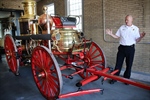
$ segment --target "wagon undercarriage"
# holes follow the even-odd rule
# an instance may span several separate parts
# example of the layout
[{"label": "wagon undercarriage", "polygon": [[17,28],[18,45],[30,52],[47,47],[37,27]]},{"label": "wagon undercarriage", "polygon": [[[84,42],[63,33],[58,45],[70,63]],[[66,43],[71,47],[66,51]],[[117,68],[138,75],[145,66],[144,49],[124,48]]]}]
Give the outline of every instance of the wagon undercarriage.
[{"label": "wagon undercarriage", "polygon": [[[93,81],[97,80],[101,77],[103,78],[102,81],[109,79],[113,79],[116,80],[133,85],[146,89],[150,90],[150,86],[148,85],[137,82],[117,76],[113,75],[117,72],[117,70],[113,71],[108,67],[106,67],[106,62],[105,57],[102,50],[101,49],[96,43],[91,41],[92,40],[84,40],[83,49],[79,52],[60,52],[54,49],[51,50],[47,47],[43,45],[39,44],[32,50],[32,54],[30,60],[29,57],[27,61],[31,62],[31,66],[34,79],[37,86],[40,91],[45,98],[49,99],[64,98],[72,96],[76,96],[90,93],[103,91],[103,89],[82,90],[81,87]],[[15,43],[13,39],[10,35],[6,35],[5,38],[5,44],[6,58],[8,62],[8,64],[11,70],[15,75],[19,75],[19,65],[19,61],[21,65],[23,52],[19,49],[23,47],[16,47]],[[73,79],[74,75],[78,75],[84,80],[82,80],[75,84],[79,89],[78,90],[80,91],[63,94],[61,94],[62,84],[63,84],[62,75],[66,78]],[[16,37],[16,39],[20,39],[25,40],[23,39],[30,40],[48,40],[47,36],[51,36],[48,34],[44,35],[30,36],[20,36]],[[63,74],[60,72],[67,69],[71,69],[75,71],[69,75]],[[63,65],[58,63],[58,62],[60,62],[55,59],[58,58],[63,62]],[[28,53],[25,54],[28,55]]]}]

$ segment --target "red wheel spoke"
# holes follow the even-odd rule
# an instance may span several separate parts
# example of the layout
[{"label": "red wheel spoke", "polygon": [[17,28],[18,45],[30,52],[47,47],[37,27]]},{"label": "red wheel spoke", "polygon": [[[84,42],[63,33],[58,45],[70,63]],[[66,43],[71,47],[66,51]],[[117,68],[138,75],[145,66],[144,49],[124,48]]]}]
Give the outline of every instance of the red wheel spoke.
[{"label": "red wheel spoke", "polygon": [[[38,56],[39,55],[35,55],[31,57],[35,60],[31,61],[35,64],[39,65],[40,64],[40,60]],[[35,63],[35,61],[36,61],[36,62]]]},{"label": "red wheel spoke", "polygon": [[37,51],[36,53],[35,51],[35,55],[33,57],[36,62],[34,63],[39,63],[41,65],[38,67],[43,67],[43,61],[41,53],[41,51]]},{"label": "red wheel spoke", "polygon": [[48,79],[44,81],[43,81],[42,85],[41,85],[43,90],[48,97],[50,96],[54,96],[57,91],[57,88],[56,90],[55,85],[54,87],[52,82],[54,81],[49,81],[49,79]]},{"label": "red wheel spoke", "polygon": [[54,87],[50,82],[49,84],[49,89],[51,93],[50,92],[51,96],[55,97],[54,96],[56,95],[58,94],[56,94],[58,90],[57,91],[57,87]]},{"label": "red wheel spoke", "polygon": [[92,55],[94,54],[99,50],[95,49],[90,55],[90,56],[94,56]]},{"label": "red wheel spoke", "polygon": [[40,61],[42,62],[40,62],[43,67],[44,64],[43,56],[41,55],[43,55],[42,50],[39,50],[38,54],[39,52]]},{"label": "red wheel spoke", "polygon": [[99,54],[93,57],[90,58],[93,59],[94,59],[101,56],[101,54]]},{"label": "red wheel spoke", "polygon": [[58,81],[59,80],[54,81],[52,77],[50,76],[49,75],[48,80],[54,87],[58,87],[56,83],[54,83]]},{"label": "red wheel spoke", "polygon": [[15,67],[14,66],[16,65],[14,59],[10,59],[12,60],[11,63],[13,71],[15,71]]},{"label": "red wheel spoke", "polygon": [[88,53],[89,55],[92,51],[93,46],[94,46],[92,42]]},{"label": "red wheel spoke", "polygon": [[49,62],[49,60],[45,52],[44,53],[43,51],[41,56],[43,61],[43,66],[47,66],[47,64],[46,60],[48,60]]},{"label": "red wheel spoke", "polygon": [[51,77],[54,81],[58,81],[58,79],[56,77],[52,76]]},{"label": "red wheel spoke", "polygon": [[50,60],[48,60],[46,64],[45,69],[48,70],[52,69],[53,65],[53,62]]},{"label": "red wheel spoke", "polygon": [[51,85],[53,89],[55,92],[56,94],[57,89],[55,89],[59,87],[58,86],[54,81],[48,81],[51,82]]},{"label": "red wheel spoke", "polygon": [[103,62],[103,60],[95,59],[97,60],[93,59],[95,60],[91,60],[91,62],[101,62],[99,63]]},{"label": "red wheel spoke", "polygon": [[51,81],[49,77],[48,81],[49,79],[49,85],[50,85],[52,90],[53,90],[54,93],[57,93],[57,89],[59,88],[57,84],[56,85],[55,81]]},{"label": "red wheel spoke", "polygon": [[40,68],[44,67],[43,66],[43,64],[41,60],[41,56],[38,55],[38,52],[37,55],[33,56],[34,60],[33,63],[35,63],[35,65],[36,65]]},{"label": "red wheel spoke", "polygon": [[103,62],[101,61],[92,61],[92,64],[101,64]]},{"label": "red wheel spoke", "polygon": [[46,86],[46,82],[47,81],[43,80],[41,86],[42,91],[46,92],[47,87]]},{"label": "red wheel spoke", "polygon": [[33,61],[32,64],[33,62],[36,67],[37,68],[34,68],[32,69],[39,72],[41,69],[41,65],[40,64]]},{"label": "red wheel spoke", "polygon": [[49,82],[47,85],[47,96],[49,97],[54,96],[54,94],[52,90],[51,92],[51,87]]}]

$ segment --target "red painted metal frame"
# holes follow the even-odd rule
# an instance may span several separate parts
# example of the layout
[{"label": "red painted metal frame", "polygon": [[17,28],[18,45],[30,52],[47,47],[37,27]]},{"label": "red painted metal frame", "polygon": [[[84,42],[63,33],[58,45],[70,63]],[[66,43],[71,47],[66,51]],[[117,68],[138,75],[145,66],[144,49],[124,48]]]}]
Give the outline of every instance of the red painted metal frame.
[{"label": "red painted metal frame", "polygon": [[102,69],[102,71],[95,71],[89,68],[87,68],[86,71],[89,72],[94,73],[92,74],[96,75],[100,76],[98,75],[102,76],[113,79],[119,81],[123,82],[124,83],[130,84],[135,86],[149,90],[150,90],[150,85],[141,83],[142,82],[136,82],[132,80],[124,78],[119,76],[113,75],[109,73],[104,73]]},{"label": "red painted metal frame", "polygon": [[[83,86],[91,82],[99,79],[100,77],[100,75],[96,75],[93,73],[91,73],[92,75],[88,77],[85,78],[78,83],[77,82],[77,86],[80,86],[78,87]],[[103,73],[107,73],[109,70],[109,68],[106,68],[102,70],[98,70],[101,71]],[[97,70],[91,69],[93,68],[97,65],[95,65],[89,68],[90,69],[95,71],[99,71]],[[86,72],[88,72],[87,69]]]},{"label": "red painted metal frame", "polygon": [[[150,85],[145,84],[138,82],[136,82],[132,80],[124,78],[114,75],[117,71],[118,73],[118,70],[112,71],[114,72],[109,73],[107,72],[111,69],[110,68],[106,68],[102,70],[98,71],[96,71],[90,68],[87,68],[86,71],[92,73],[93,73],[93,75],[84,79],[81,81],[80,80],[80,85],[83,86],[86,84],[87,84],[95,80],[99,79],[99,76],[104,76],[105,80],[109,78],[120,81],[126,83],[142,88],[149,90],[150,90]],[[93,93],[102,91],[103,93],[103,89],[92,89],[90,90],[86,90],[74,92],[63,94],[59,95],[58,99],[59,98],[66,98],[74,96],[79,96],[81,95]],[[81,71],[84,69],[79,70]]]},{"label": "red painted metal frame", "polygon": [[89,90],[86,90],[74,92],[69,93],[60,95],[58,98],[65,98],[74,96],[78,96],[86,94],[94,93],[99,92],[104,90],[101,89],[93,89]]},{"label": "red painted metal frame", "polygon": [[[101,70],[105,68],[105,57],[102,50],[101,49],[95,42],[91,42],[91,44],[88,50],[83,49],[82,51],[78,52],[76,52],[76,55],[72,54],[73,57],[70,57],[70,53],[59,53],[60,55],[57,55],[58,52],[53,52],[54,54],[55,56],[55,54],[64,61],[66,65],[71,65],[69,66],[63,66],[59,69],[64,70],[68,68],[73,68],[77,71],[75,73],[71,74],[71,76],[74,75],[79,74],[83,79],[86,78],[87,78],[93,74],[89,73],[86,73],[83,68],[79,68],[75,67],[72,66],[72,63],[76,63],[79,67],[79,65],[83,65],[86,64],[89,68],[93,69],[92,68],[96,70],[94,71],[99,70]],[[84,40],[84,43],[89,42],[89,40]],[[66,58],[62,55],[60,54],[63,54],[67,56]],[[67,75],[63,75],[63,76],[68,77]],[[96,60],[99,58],[101,58],[100,60]],[[86,48],[85,45],[84,48]],[[77,55],[79,56],[76,56]]]}]

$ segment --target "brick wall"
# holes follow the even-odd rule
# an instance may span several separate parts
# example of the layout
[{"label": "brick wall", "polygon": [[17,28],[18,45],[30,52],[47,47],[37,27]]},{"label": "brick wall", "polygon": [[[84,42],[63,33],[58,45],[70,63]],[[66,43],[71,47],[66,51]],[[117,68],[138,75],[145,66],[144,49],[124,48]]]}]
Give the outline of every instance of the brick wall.
[{"label": "brick wall", "polygon": [[43,14],[43,13],[42,9],[43,5],[47,5],[53,3],[54,3],[55,7],[55,14],[59,14],[60,16],[64,16],[65,14],[65,2],[64,1],[66,0],[59,0],[59,3],[58,0],[41,0],[41,1],[37,3],[37,14],[39,15]]},{"label": "brick wall", "polygon": [[[84,7],[83,6],[84,28],[84,32],[86,37],[88,38],[92,38],[95,42],[99,44],[105,53],[107,61],[108,66],[115,66],[116,56],[118,44],[118,41],[117,41],[109,36],[106,35],[104,40],[104,32],[103,25],[105,24],[106,29],[107,28],[112,28],[114,32],[115,33],[120,26],[120,25],[124,24],[124,17],[128,14],[129,14],[133,15],[134,19],[134,24],[138,26],[140,28],[140,32],[145,31],[147,34],[145,38],[140,43],[136,45],[136,50],[135,57],[133,65],[133,70],[141,72],[150,73],[150,44],[143,44],[150,42],[150,29],[149,31],[150,24],[149,20],[150,16],[149,9],[149,0],[85,0],[83,1]],[[43,0],[38,3],[38,7],[40,8],[40,5],[45,4],[51,3],[55,3],[55,6],[56,14],[65,15],[65,8],[64,1],[66,0],[60,0],[59,2],[55,0],[47,0],[47,2]],[[105,22],[104,24],[103,17],[104,13],[103,12],[103,5],[104,4],[105,18]],[[40,9],[37,11],[41,13]],[[125,63],[124,66],[125,68]]]},{"label": "brick wall", "polygon": [[[150,73],[150,28],[149,30],[150,24],[150,14],[149,10],[150,2],[149,0],[84,0],[83,3],[84,7],[83,7],[84,27],[84,32],[86,37],[88,38],[92,38],[95,42],[99,44],[105,53],[105,54],[107,61],[108,66],[115,66],[117,48],[119,44],[117,40],[114,39],[109,36],[104,34],[104,27],[103,27],[105,24],[105,28],[112,28],[114,33],[116,32],[119,27],[123,24],[124,24],[124,19],[127,14],[131,14],[134,18],[134,24],[138,26],[140,28],[140,32],[145,31],[147,34],[145,38],[139,43],[136,46],[136,50],[135,57],[133,65],[133,70],[141,72]],[[59,0],[59,2],[55,0],[43,0],[39,2],[38,1],[38,6],[37,10],[38,14],[42,14],[41,10],[42,5],[53,3],[55,4],[55,8],[56,14],[65,15],[65,6],[64,4],[65,0]],[[105,17],[105,23],[102,22],[104,22],[103,17],[104,15]],[[124,66],[125,68],[125,63]]]},{"label": "brick wall", "polygon": [[0,8],[14,9],[17,9],[22,10],[23,8],[21,2],[24,0],[0,0]]},{"label": "brick wall", "polygon": [[[84,31],[86,35],[86,37],[92,37],[94,41],[96,41],[102,48],[105,53],[107,61],[107,64],[110,66],[115,66],[116,56],[118,44],[118,41],[114,39],[107,35],[105,35],[105,40],[104,37],[104,32],[103,25],[105,24],[105,28],[111,28],[113,29],[113,33],[115,33],[119,27],[123,24],[124,24],[124,18],[127,14],[131,14],[134,18],[134,24],[138,26],[140,28],[140,32],[144,31],[147,33],[143,40],[139,43],[136,46],[135,58],[134,61],[133,66],[133,70],[136,71],[148,73],[150,73],[150,28],[150,10],[149,12],[150,1],[148,0],[92,0],[94,1],[88,0],[84,0]],[[105,22],[104,24],[103,21],[103,14],[106,16],[105,17]],[[104,4],[104,6],[101,5]],[[105,12],[105,14],[103,12],[103,11]],[[125,63],[124,66],[125,68]]]}]

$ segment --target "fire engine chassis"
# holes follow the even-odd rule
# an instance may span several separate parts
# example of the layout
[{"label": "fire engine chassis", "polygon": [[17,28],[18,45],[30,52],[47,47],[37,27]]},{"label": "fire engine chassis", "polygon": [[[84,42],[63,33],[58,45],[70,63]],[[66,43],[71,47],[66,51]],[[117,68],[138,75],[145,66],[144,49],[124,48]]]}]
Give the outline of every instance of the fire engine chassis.
[{"label": "fire engine chassis", "polygon": [[[86,94],[94,92],[98,92],[103,91],[102,89],[84,90],[71,93],[64,94],[60,94],[61,92],[63,82],[62,80],[62,76],[64,76],[67,78],[73,78],[74,75],[78,74],[84,79],[82,80],[75,85],[79,87],[79,88],[90,82],[97,80],[102,76],[103,76],[103,80],[106,80],[108,78],[114,79],[119,81],[137,86],[146,89],[150,90],[150,86],[148,85],[137,82],[117,76],[113,75],[118,71],[116,70],[110,73],[109,74],[110,68],[105,68],[106,64],[106,62],[104,54],[102,50],[96,43],[91,41],[92,40],[87,40],[83,39],[82,44],[83,49],[81,51],[73,52],[72,51],[68,52],[61,52],[54,50],[50,49],[51,47],[44,46],[39,43],[37,45],[32,51],[32,56],[28,58],[29,62],[31,59],[31,66],[34,79],[37,86],[42,95],[47,99],[54,100],[58,98],[64,98],[72,96],[78,96],[76,95]],[[4,45],[5,47],[6,57],[9,67],[11,70],[15,75],[19,75],[19,65],[20,67],[22,62],[21,59],[23,55],[22,47],[21,46],[17,46],[16,47],[15,42],[11,35],[7,35],[5,36]],[[50,44],[49,46],[52,46],[51,45],[50,34],[42,34],[40,35],[20,36],[16,36],[15,40],[16,39],[20,40],[30,40],[31,38],[35,40],[43,40]],[[73,69],[75,72],[69,75],[61,74],[61,71],[66,69]],[[56,59],[56,57],[59,57],[66,63],[60,67]]]}]

